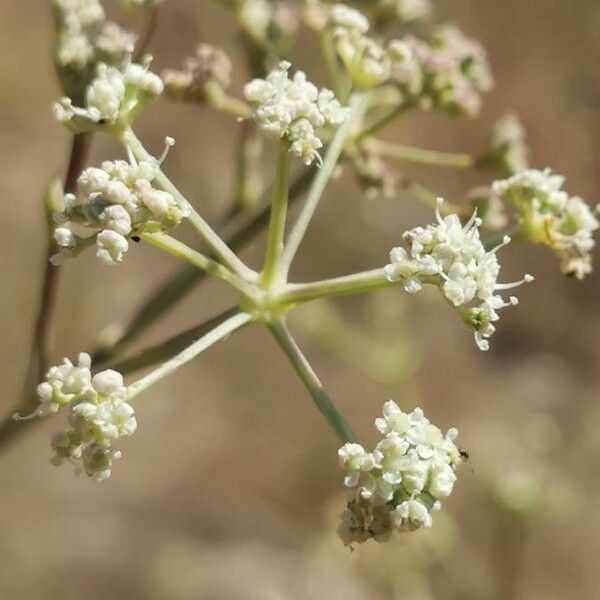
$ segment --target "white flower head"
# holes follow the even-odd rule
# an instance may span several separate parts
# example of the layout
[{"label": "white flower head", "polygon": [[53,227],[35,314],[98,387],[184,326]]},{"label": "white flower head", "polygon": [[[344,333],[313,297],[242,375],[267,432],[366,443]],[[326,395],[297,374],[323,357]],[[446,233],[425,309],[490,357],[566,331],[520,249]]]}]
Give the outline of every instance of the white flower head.
[{"label": "white flower head", "polygon": [[490,135],[490,151],[491,155],[502,167],[507,174],[512,174],[527,170],[529,167],[529,150],[526,144],[525,137],[525,130],[520,120],[515,114],[510,113],[505,115],[496,121],[493,126]]},{"label": "white flower head", "polygon": [[336,127],[348,118],[349,109],[342,107],[330,90],[325,89],[319,90],[315,85],[308,81],[304,72],[298,70],[291,79],[287,74],[291,66],[289,62],[281,62],[276,70],[271,71],[265,79],[256,79],[245,85],[244,92],[245,98],[255,107],[255,117],[259,126],[263,131],[287,141],[290,147],[290,151],[299,157],[307,164],[320,161],[318,150],[323,144],[316,131],[326,126]]},{"label": "white flower head", "polygon": [[75,131],[84,131],[106,126],[110,127],[120,121],[130,123],[141,108],[153,98],[161,94],[164,86],[161,79],[149,70],[150,58],[142,65],[129,62],[121,69],[102,63],[98,64],[95,77],[86,88],[85,97],[85,107],[75,107],[69,97],[63,97],[54,107],[54,114],[57,119]]},{"label": "white flower head", "polygon": [[495,330],[492,323],[499,318],[496,311],[500,308],[516,304],[517,300],[512,296],[506,301],[496,292],[514,287],[534,279],[529,275],[514,283],[500,284],[497,280],[500,269],[496,254],[498,250],[509,242],[511,238],[505,237],[502,243],[490,250],[485,249],[479,235],[480,219],[474,213],[471,219],[463,226],[458,216],[453,214],[442,218],[439,209],[441,198],[436,213],[437,223],[424,227],[419,227],[404,233],[405,247],[394,248],[390,253],[390,263],[384,268],[388,280],[402,282],[406,291],[412,293],[418,292],[424,283],[437,285],[451,304],[458,309],[463,318],[473,329],[477,344],[481,350],[487,350],[489,346],[487,339]]},{"label": "white flower head", "polygon": [[425,19],[431,15],[432,9],[430,0],[384,0],[384,5],[390,6],[394,11],[400,21],[406,23]]},{"label": "white flower head", "polygon": [[[407,36],[400,41],[411,47],[418,69],[410,63],[410,79],[403,68],[392,74],[392,80],[399,84],[402,90],[409,93],[409,100],[425,109],[434,108],[450,114],[465,114],[472,117],[479,112],[482,102],[482,95],[493,88],[493,80],[485,49],[476,41],[469,38],[454,25],[448,24],[437,28],[428,41],[411,36]],[[407,77],[412,86],[406,86]]]},{"label": "white flower head", "polygon": [[[65,257],[74,256],[96,242],[97,256],[104,264],[113,265],[122,261],[129,247],[128,237],[145,232],[170,229],[180,223],[188,214],[188,209],[179,205],[175,198],[168,192],[156,188],[154,182],[169,147],[173,145],[173,140],[168,138],[163,156],[158,160],[135,161],[132,156],[129,161],[105,161],[100,168],[92,167],[84,170],[79,176],[77,194],[65,194],[63,210],[54,214],[55,222],[60,225],[55,231],[55,240],[62,251],[51,259],[55,265]],[[92,236],[80,238],[64,225],[70,223],[95,230]]]},{"label": "white flower head", "polygon": [[592,271],[591,252],[595,245],[594,234],[600,224],[591,207],[579,197],[572,197],[562,189],[564,177],[555,174],[549,169],[524,171],[504,180],[493,182],[493,189],[500,197],[516,206],[521,215],[522,225],[528,238],[535,242],[548,245],[560,259],[561,272],[582,279]]},{"label": "white flower head", "polygon": [[121,373],[113,370],[106,370],[91,376],[91,358],[87,353],[80,353],[76,364],[65,358],[62,364],[51,368],[37,390],[39,406],[30,417],[14,417],[19,418],[40,417],[58,412],[62,407],[68,410],[69,427],[53,436],[52,441],[53,454],[51,462],[57,466],[67,461],[74,465],[76,473],[85,473],[95,481],[103,481],[110,477],[113,460],[120,458],[121,452],[112,446],[119,438],[130,437],[137,430],[137,422],[133,408],[127,401],[127,390]]},{"label": "white flower head", "polygon": [[356,32],[362,34],[366,33],[370,27],[369,21],[365,15],[359,11],[344,4],[335,4],[332,8],[329,19],[330,26]]},{"label": "white flower head", "polygon": [[377,429],[385,436],[377,444],[372,452],[368,452],[358,443],[346,443],[338,452],[340,466],[346,473],[344,485],[352,490],[346,511],[342,515],[339,533],[346,544],[365,541],[370,538],[384,540],[394,531],[409,531],[432,526],[432,511],[440,507],[439,500],[450,495],[456,480],[455,470],[460,461],[460,452],[455,443],[458,433],[456,429],[450,429],[445,435],[426,418],[422,410],[417,408],[410,413],[404,413],[395,402],[390,400],[383,406],[383,417],[376,420]]},{"label": "white flower head", "polygon": [[334,33],[334,40],[337,53],[344,64],[353,84],[357,88],[366,89],[378,86],[388,80],[391,74],[392,63],[387,51],[380,43],[356,30],[339,28]]},{"label": "white flower head", "polygon": [[127,239],[122,235],[112,230],[108,229],[102,231],[97,235],[96,240],[97,249],[96,256],[101,262],[107,265],[113,265],[122,261],[125,253],[127,252],[129,245]]}]

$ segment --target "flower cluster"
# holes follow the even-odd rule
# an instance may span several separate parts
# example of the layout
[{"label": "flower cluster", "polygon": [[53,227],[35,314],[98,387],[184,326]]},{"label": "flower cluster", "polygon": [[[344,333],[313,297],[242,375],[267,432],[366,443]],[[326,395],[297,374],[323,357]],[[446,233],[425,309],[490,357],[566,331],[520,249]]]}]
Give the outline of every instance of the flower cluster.
[{"label": "flower cluster", "polygon": [[83,238],[75,234],[71,229],[61,226],[55,229],[54,237],[62,252],[53,258],[54,263],[60,262],[64,256],[73,256],[96,240],[97,256],[104,264],[112,265],[121,261],[128,248],[127,237],[144,232],[158,231],[175,227],[187,214],[186,208],[179,205],[170,193],[155,188],[153,182],[159,170],[159,161],[142,161],[131,164],[125,161],[104,161],[100,168],[88,168],[83,171],[78,180],[78,194],[65,194],[64,209],[53,216],[58,224],[70,223],[98,230],[97,234]]},{"label": "flower cluster", "polygon": [[[481,94],[492,89],[493,81],[485,50],[480,44],[464,35],[455,25],[447,24],[437,28],[429,41],[410,36],[392,40],[385,46],[367,35],[370,21],[361,13],[345,5],[337,4],[330,10],[328,24],[331,29],[338,55],[344,64],[355,88],[370,88],[389,82],[395,83],[402,95],[401,102],[410,105],[417,105],[425,109],[434,108],[451,114],[462,113],[471,116],[477,115],[481,105]],[[405,19],[410,20],[423,16],[427,10],[428,3],[413,0],[396,3],[397,11],[404,11]]]},{"label": "flower cluster", "polygon": [[229,57],[223,50],[207,44],[199,44],[195,56],[187,58],[182,70],[169,69],[164,71],[161,75],[165,85],[165,91],[170,97],[181,100],[201,102],[205,102],[210,94],[210,86],[216,87],[218,91],[224,92],[229,86],[231,82],[232,63]]},{"label": "flower cluster", "polygon": [[490,157],[509,175],[523,171],[529,168],[529,150],[526,144],[525,137],[525,130],[519,118],[513,114],[507,114],[495,122],[490,133]]},{"label": "flower cluster", "polygon": [[91,357],[87,354],[81,353],[76,364],[65,358],[61,365],[51,367],[42,383],[37,387],[37,394],[40,404],[33,416],[43,416],[55,413],[65,406],[69,412],[69,428],[52,436],[52,464],[61,465],[67,460],[76,466],[76,473],[84,472],[95,481],[104,481],[110,477],[113,460],[120,458],[121,452],[113,448],[114,442],[123,437],[129,437],[136,431],[137,423],[133,409],[127,401],[127,391],[121,374],[112,370],[106,370],[91,376]]},{"label": "flower cluster", "polygon": [[281,62],[278,68],[269,73],[266,79],[255,79],[245,85],[244,92],[245,97],[255,108],[255,118],[263,131],[283,139],[289,144],[290,151],[299,157],[308,165],[315,161],[320,162],[319,150],[323,144],[317,134],[316,130],[325,126],[338,126],[348,118],[349,109],[341,106],[331,90],[318,88],[308,81],[304,72],[298,70],[290,80],[288,76],[290,62]]},{"label": "flower cluster", "polygon": [[370,27],[368,19],[361,12],[342,4],[338,4],[331,8],[328,24],[332,32],[336,50],[356,88],[370,88],[382,84],[390,77],[391,61],[387,51],[383,46],[366,34]]},{"label": "flower cluster", "polygon": [[132,51],[135,43],[135,36],[124,30],[116,23],[106,20],[104,9],[98,0],[53,0],[53,10],[56,34],[55,63],[65,91],[68,96],[78,99],[94,74],[95,66],[100,62],[112,65],[120,65]]},{"label": "flower cluster", "polygon": [[[429,42],[410,36],[398,41],[410,47],[412,54],[405,51],[405,55],[414,57],[408,63],[411,67],[410,71],[400,70],[392,74],[392,79],[411,100],[424,108],[435,108],[450,114],[462,113],[474,117],[480,110],[482,93],[488,92],[493,86],[493,80],[485,49],[476,41],[469,38],[454,25],[447,24],[437,28]],[[418,68],[413,67],[416,61]]]},{"label": "flower cluster", "polygon": [[101,62],[97,67],[96,76],[88,86],[85,92],[84,107],[75,107],[70,97],[64,97],[54,106],[55,118],[75,131],[86,131],[102,126],[112,126],[118,123],[125,125],[130,123],[139,110],[152,99],[163,92],[163,81],[155,74],[149,71],[149,60],[143,65],[128,62],[121,70]]},{"label": "flower cluster", "polygon": [[534,279],[528,274],[523,280],[513,283],[501,284],[497,282],[500,268],[496,255],[497,250],[509,242],[511,238],[505,237],[502,244],[487,252],[480,239],[479,228],[481,221],[475,214],[463,227],[458,216],[453,214],[442,218],[438,207],[436,213],[437,223],[405,232],[404,236],[409,248],[398,247],[391,250],[390,257],[391,263],[384,268],[389,281],[403,281],[405,290],[411,293],[417,293],[425,282],[437,285],[451,304],[459,309],[463,318],[473,329],[477,345],[482,350],[487,350],[489,346],[487,339],[495,330],[493,323],[499,319],[497,310],[503,307],[516,304],[517,300],[513,295],[506,302],[496,291],[509,289]]},{"label": "flower cluster", "polygon": [[432,525],[432,512],[440,507],[440,499],[451,495],[456,478],[455,470],[460,461],[460,451],[454,443],[459,431],[451,428],[445,435],[425,417],[422,410],[417,407],[412,413],[404,413],[395,402],[390,400],[383,405],[383,417],[375,420],[376,427],[384,437],[371,452],[367,452],[359,443],[346,443],[338,452],[340,466],[347,472],[344,482],[347,487],[353,489],[346,509],[342,515],[338,532],[346,545],[356,542],[361,543],[371,538],[382,541],[388,538],[393,531],[411,531]]},{"label": "flower cluster", "polygon": [[551,169],[524,171],[507,179],[493,182],[493,190],[505,200],[515,205],[521,213],[522,223],[526,236],[533,241],[545,244],[552,248],[560,259],[561,272],[582,279],[592,271],[591,252],[595,244],[593,234],[600,225],[592,210],[585,201],[578,197],[572,197],[563,190],[564,177],[552,173]]}]

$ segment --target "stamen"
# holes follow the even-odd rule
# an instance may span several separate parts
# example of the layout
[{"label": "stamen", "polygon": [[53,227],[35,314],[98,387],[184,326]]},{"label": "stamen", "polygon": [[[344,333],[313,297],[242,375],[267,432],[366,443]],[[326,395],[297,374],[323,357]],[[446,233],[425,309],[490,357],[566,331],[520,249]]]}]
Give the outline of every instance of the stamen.
[{"label": "stamen", "polygon": [[495,289],[499,290],[503,290],[510,289],[517,287],[525,283],[528,283],[534,281],[534,277],[530,274],[526,274],[521,280],[514,282],[510,283],[496,284]]},{"label": "stamen", "polygon": [[160,165],[164,162],[168,155],[170,148],[174,146],[176,142],[174,138],[166,135],[165,140],[165,147],[161,155],[158,160],[158,164]]},{"label": "stamen", "polygon": [[492,253],[496,253],[498,250],[507,245],[511,242],[511,238],[507,235],[506,234],[503,238],[502,242],[497,245],[492,249],[488,252]]},{"label": "stamen", "polygon": [[470,218],[464,226],[462,230],[466,232],[468,231],[472,228],[474,224],[476,224],[478,220],[477,215],[477,207]]},{"label": "stamen", "polygon": [[445,224],[440,212],[441,207],[444,202],[444,200],[442,197],[438,197],[437,200],[436,208],[435,212],[436,218],[439,224],[443,226]]}]

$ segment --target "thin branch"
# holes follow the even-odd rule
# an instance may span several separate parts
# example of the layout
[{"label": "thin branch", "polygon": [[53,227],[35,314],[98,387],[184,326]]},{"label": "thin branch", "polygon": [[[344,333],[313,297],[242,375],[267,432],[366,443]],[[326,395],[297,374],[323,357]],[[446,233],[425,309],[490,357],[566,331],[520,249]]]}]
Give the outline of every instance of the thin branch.
[{"label": "thin branch", "polygon": [[356,136],[355,140],[358,144],[367,137],[372,135],[384,127],[396,118],[405,112],[413,108],[413,104],[400,104],[389,111],[382,116],[374,120],[369,124]]},{"label": "thin branch", "polygon": [[[131,319],[118,340],[109,348],[101,348],[92,353],[94,362],[102,364],[119,354],[123,349],[136,339],[165,313],[170,310],[199,284],[206,280],[206,273],[190,266],[185,265],[169,276],[158,286],[156,290],[139,308]],[[237,227],[233,233],[226,238],[228,246],[234,250],[239,250],[255,238],[259,233],[263,231],[269,220],[270,212],[270,202],[265,200],[264,207],[248,221]],[[302,175],[291,185],[290,192],[290,204],[298,201],[314,177],[314,173],[310,171],[303,171]]]},{"label": "thin branch", "polygon": [[401,160],[434,166],[462,169],[469,169],[477,166],[477,159],[470,154],[464,153],[443,152],[420,148],[388,142],[377,139],[372,138],[365,140],[365,144],[379,155],[386,158]]},{"label": "thin branch", "polygon": [[311,220],[328,182],[342,152],[345,144],[355,123],[360,120],[366,108],[369,95],[360,93],[354,95],[350,102],[351,113],[348,119],[337,131],[327,151],[323,164],[314,178],[307,198],[295,223],[290,232],[282,257],[282,275],[287,276],[293,260],[307,230]]},{"label": "thin branch", "polygon": [[142,60],[149,47],[151,41],[156,31],[158,23],[160,11],[162,6],[160,3],[151,8],[146,27],[139,40],[132,58],[133,62],[138,62]]},{"label": "thin branch", "polygon": [[357,442],[358,438],[350,426],[338,411],[306,358],[303,354],[285,325],[281,322],[274,322],[266,324],[280,347],[291,363],[294,369],[311,395],[317,407],[336,434],[342,442]]},{"label": "thin branch", "polygon": [[395,285],[387,279],[383,267],[355,274],[302,284],[289,284],[281,295],[280,300],[285,303],[301,303],[326,297],[357,294],[384,288]]},{"label": "thin branch", "polygon": [[227,320],[240,312],[240,308],[235,306],[204,322],[199,325],[189,329],[166,340],[160,343],[140,351],[134,355],[111,364],[108,367],[125,375],[140,370],[158,363],[180,352],[197,340]]},{"label": "thin branch", "polygon": [[466,205],[462,205],[445,200],[443,204],[438,205],[438,195],[428,188],[412,179],[404,178],[399,181],[399,188],[404,191],[423,204],[435,210],[439,209],[442,214],[456,214],[464,216],[469,207]]},{"label": "thin branch", "polygon": [[[41,291],[33,335],[31,339],[29,360],[23,384],[19,403],[0,424],[0,449],[16,436],[37,421],[35,420],[25,421],[17,423],[11,416],[16,412],[28,413],[37,405],[37,399],[34,392],[36,384],[41,380],[46,371],[52,347],[60,269],[50,263],[50,257],[58,250],[47,226],[48,238],[46,252],[44,258],[44,268]],[[65,192],[73,194],[76,190],[78,176],[86,164],[92,138],[91,133],[79,133],[72,137],[69,159],[63,187]]]},{"label": "thin branch", "polygon": [[274,280],[280,271],[280,259],[283,248],[283,242],[285,231],[288,206],[289,188],[290,160],[289,148],[286,141],[279,141],[273,190],[273,197],[269,224],[266,254],[261,277],[263,284],[269,286]]},{"label": "thin branch", "polygon": [[188,262],[197,268],[227,283],[242,293],[251,296],[253,295],[254,288],[245,281],[233,273],[216,261],[189,247],[183,243],[167,234],[160,232],[154,233],[144,233],[140,234],[140,238],[146,242],[169,253],[174,256]]},{"label": "thin branch", "polygon": [[[214,254],[230,269],[245,279],[250,280],[255,278],[256,274],[244,264],[202,217],[163,172],[159,169],[155,179],[161,188],[170,193],[180,205],[187,208],[190,212],[189,220],[202,239],[211,249]],[[137,160],[154,161],[154,157],[150,155],[132,130],[128,128],[122,134],[120,138],[124,146],[132,151]]]},{"label": "thin branch", "polygon": [[213,329],[203,335],[193,343],[149,374],[129,386],[127,392],[127,398],[131,399],[138,395],[152,385],[164,378],[170,375],[205,350],[238,329],[249,323],[253,319],[250,315],[242,312],[238,312],[218,325]]}]

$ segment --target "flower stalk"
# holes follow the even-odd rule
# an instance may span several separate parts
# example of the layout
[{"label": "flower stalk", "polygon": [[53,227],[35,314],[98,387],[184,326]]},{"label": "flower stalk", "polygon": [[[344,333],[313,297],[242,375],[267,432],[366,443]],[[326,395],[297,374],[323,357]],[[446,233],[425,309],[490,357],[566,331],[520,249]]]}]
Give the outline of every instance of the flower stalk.
[{"label": "flower stalk", "polygon": [[353,128],[361,119],[366,109],[368,98],[367,93],[357,92],[352,97],[350,101],[351,112],[348,119],[337,131],[326,153],[322,166],[314,178],[304,204],[291,230],[282,255],[282,263],[281,267],[283,276],[287,278],[291,265],[302,241],[329,180]]},{"label": "flower stalk", "polygon": [[238,312],[198,339],[193,343],[175,356],[147,375],[128,387],[127,395],[127,399],[131,400],[152,385],[175,372],[179,368],[193,359],[205,350],[247,324],[251,321],[251,316],[243,312]]},{"label": "flower stalk", "polygon": [[357,442],[358,438],[350,426],[336,408],[310,364],[298,346],[291,334],[282,321],[274,321],[266,324],[278,344],[311,395],[317,407],[327,422],[342,442]]},{"label": "flower stalk", "polygon": [[287,142],[281,140],[278,145],[278,149],[270,220],[265,261],[261,276],[261,283],[267,288],[276,283],[279,276],[281,254],[283,250],[283,243],[285,231],[289,196],[290,156]]},{"label": "flower stalk", "polygon": [[[190,211],[189,221],[203,240],[227,267],[239,275],[251,280],[255,276],[254,272],[246,266],[199,214],[191,204],[172,183],[160,168],[155,178],[161,188],[171,194],[181,206],[186,208]],[[153,161],[154,157],[146,150],[131,128],[127,127],[121,133],[119,137],[126,149],[131,152],[137,160]]]}]

